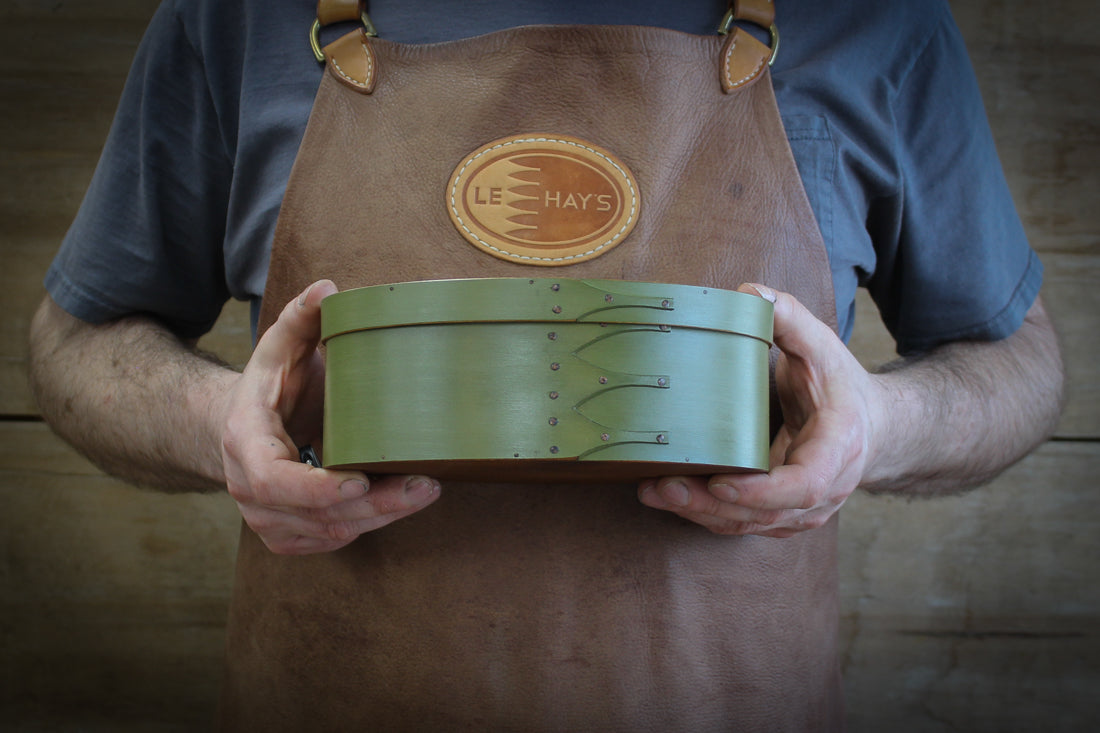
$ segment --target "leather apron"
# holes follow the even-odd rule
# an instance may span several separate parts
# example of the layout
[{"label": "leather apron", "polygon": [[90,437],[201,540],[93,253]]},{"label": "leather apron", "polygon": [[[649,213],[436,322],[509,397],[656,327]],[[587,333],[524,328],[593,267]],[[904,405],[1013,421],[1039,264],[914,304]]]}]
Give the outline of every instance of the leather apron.
[{"label": "leather apron", "polygon": [[[302,557],[274,556],[246,526],[242,532],[227,642],[227,666],[219,724],[225,730],[452,730],[583,731],[834,730],[844,725],[837,653],[836,521],[788,539],[719,536],[671,514],[642,506],[632,482],[618,485],[522,485],[447,483],[437,503],[332,553]],[[352,33],[327,47],[328,63],[280,212],[260,328],[311,281],[328,276],[342,289],[393,282],[459,277],[593,277],[732,288],[754,280],[793,293],[827,323],[836,319],[826,254],[781,125],[766,63],[769,49],[746,35],[702,37],[642,26],[519,27],[452,43],[412,47]],[[599,254],[553,269],[489,254],[464,237],[448,212],[447,194],[457,166],[489,142],[532,135],[584,141],[612,154],[635,175],[640,202],[632,233]]]}]

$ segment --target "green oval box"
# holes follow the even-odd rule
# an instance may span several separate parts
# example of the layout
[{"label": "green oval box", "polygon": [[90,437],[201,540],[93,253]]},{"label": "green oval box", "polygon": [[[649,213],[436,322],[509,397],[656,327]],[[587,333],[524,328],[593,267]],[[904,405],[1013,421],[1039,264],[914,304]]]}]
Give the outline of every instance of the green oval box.
[{"label": "green oval box", "polygon": [[715,288],[607,280],[499,278],[411,282],[354,289],[331,295],[322,302],[322,337],[327,355],[323,459],[326,466],[362,469],[370,473],[414,473],[459,480],[567,482],[631,480],[650,476],[768,470],[769,437],[769,351],[772,334],[772,304],[759,297]]}]

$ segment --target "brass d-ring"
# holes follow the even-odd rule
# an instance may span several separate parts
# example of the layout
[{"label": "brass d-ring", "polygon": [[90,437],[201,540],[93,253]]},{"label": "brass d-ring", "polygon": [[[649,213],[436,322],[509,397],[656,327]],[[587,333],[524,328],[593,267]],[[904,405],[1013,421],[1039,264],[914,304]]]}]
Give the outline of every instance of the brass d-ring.
[{"label": "brass d-ring", "polygon": [[319,20],[314,19],[310,32],[310,46],[317,61],[323,63],[325,58],[320,45],[320,36],[321,24]]},{"label": "brass d-ring", "polygon": [[[320,43],[320,31],[322,27],[320,20],[315,19],[311,27],[310,34],[310,46],[317,61],[323,63],[325,59]],[[360,19],[363,26],[363,32],[370,37],[377,37],[378,34],[365,9],[360,12]]]},{"label": "brass d-ring", "polygon": [[[768,61],[769,67],[773,64],[778,52],[779,44],[779,32],[776,24],[772,23],[769,28],[771,53]],[[734,27],[734,14],[732,6],[725,14],[719,24],[717,31],[719,35],[728,35]]]}]

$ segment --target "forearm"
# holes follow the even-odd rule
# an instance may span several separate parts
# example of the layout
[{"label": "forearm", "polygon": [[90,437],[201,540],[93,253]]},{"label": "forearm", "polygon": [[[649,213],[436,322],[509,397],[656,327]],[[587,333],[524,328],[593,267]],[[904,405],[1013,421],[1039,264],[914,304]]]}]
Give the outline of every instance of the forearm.
[{"label": "forearm", "polygon": [[72,318],[47,297],[36,314],[31,329],[31,386],[45,419],[56,432],[105,471],[135,484],[173,491],[211,491],[225,488],[220,437],[219,405],[238,374],[193,349],[153,319],[134,317],[103,325],[91,325]]},{"label": "forearm", "polygon": [[1037,299],[1019,330],[1007,339],[995,342],[961,342],[945,346],[919,358],[905,359],[889,364],[873,377],[883,394],[871,434],[872,449],[861,486],[873,492],[908,491],[924,495],[950,492],[986,483],[1047,438],[1055,429],[1062,405],[1063,369],[1056,334],[1041,302]]},{"label": "forearm", "polygon": [[331,281],[318,281],[289,304],[261,338],[243,372],[238,373],[199,353],[152,319],[130,318],[96,327],[73,318],[47,298],[35,316],[31,330],[31,382],[43,414],[58,433],[110,473],[140,485],[179,491],[227,490],[240,509],[244,520],[274,552],[296,554],[337,550],[360,536],[420,510],[440,497],[440,483],[423,476],[390,476],[371,479],[357,471],[314,467],[300,460],[297,446],[320,440],[324,368],[318,347],[321,331],[320,302],[337,289]]}]

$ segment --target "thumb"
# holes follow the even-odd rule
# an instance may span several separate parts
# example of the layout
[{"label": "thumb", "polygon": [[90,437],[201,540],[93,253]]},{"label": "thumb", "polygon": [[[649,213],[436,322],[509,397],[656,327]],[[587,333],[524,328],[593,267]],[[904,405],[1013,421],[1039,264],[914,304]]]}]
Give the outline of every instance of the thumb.
[{"label": "thumb", "polygon": [[270,366],[305,357],[315,351],[321,335],[320,303],[326,297],[338,291],[332,280],[319,280],[308,287],[296,298],[287,303],[275,322],[263,335],[258,342],[251,361],[261,366]]},{"label": "thumb", "polygon": [[774,315],[773,339],[776,346],[786,354],[802,359],[808,359],[828,353],[838,339],[830,327],[819,319],[791,294],[754,283],[746,283],[737,288],[739,292],[757,295],[774,304]]}]

